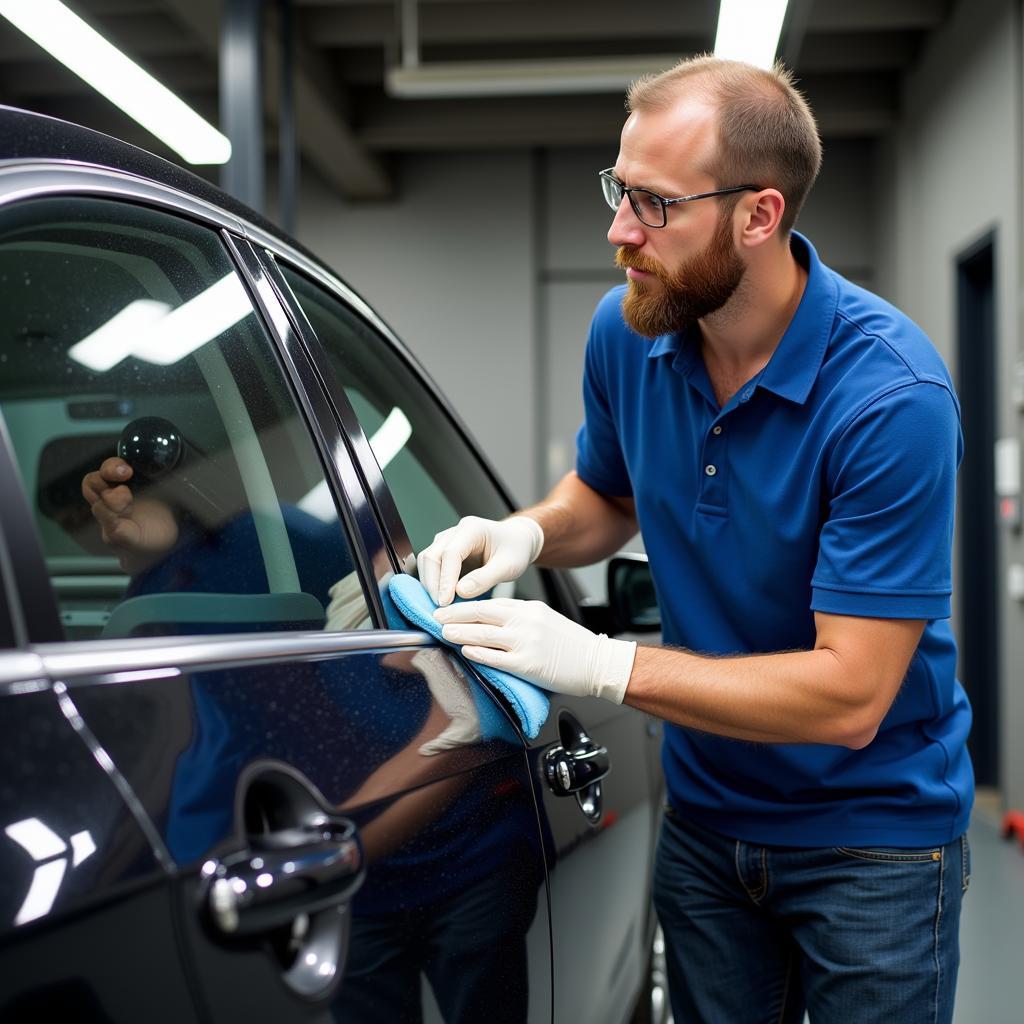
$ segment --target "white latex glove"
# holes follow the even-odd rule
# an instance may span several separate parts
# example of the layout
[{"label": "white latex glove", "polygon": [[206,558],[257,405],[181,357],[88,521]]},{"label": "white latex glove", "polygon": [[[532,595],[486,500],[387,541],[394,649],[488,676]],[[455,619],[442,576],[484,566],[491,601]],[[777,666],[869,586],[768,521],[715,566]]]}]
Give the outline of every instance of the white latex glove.
[{"label": "white latex glove", "polygon": [[[543,529],[531,517],[515,515],[501,522],[472,516],[462,518],[457,525],[437,534],[433,542],[417,556],[418,578],[436,605],[449,605],[456,596],[471,598],[485,592],[497,584],[519,578],[540,553],[544,542]],[[460,579],[463,563],[470,559],[480,559],[480,566]]]},{"label": "white latex glove", "polygon": [[552,691],[575,696],[598,696],[620,704],[625,695],[635,656],[636,644],[595,634],[551,609],[542,602],[507,599],[460,603],[435,610],[434,617],[443,624],[443,639],[463,646],[462,652],[468,659],[514,674]]},{"label": "white latex glove", "polygon": [[478,713],[469,682],[452,674],[453,663],[448,661],[438,650],[416,652],[411,662],[425,677],[432,697],[451,720],[448,726],[433,739],[421,745],[417,750],[421,755],[430,756],[446,751],[480,742],[482,735]]}]

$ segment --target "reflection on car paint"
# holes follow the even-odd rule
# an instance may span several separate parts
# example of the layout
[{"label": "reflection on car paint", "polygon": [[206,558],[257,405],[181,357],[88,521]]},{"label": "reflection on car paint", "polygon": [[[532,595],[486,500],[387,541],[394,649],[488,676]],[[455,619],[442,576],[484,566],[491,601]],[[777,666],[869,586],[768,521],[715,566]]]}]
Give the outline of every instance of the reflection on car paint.
[{"label": "reflection on car paint", "polygon": [[0,723],[0,804],[8,819],[0,823],[4,870],[0,875],[0,926],[30,927],[44,920],[55,911],[65,912],[86,907],[95,896],[96,882],[102,878],[112,884],[130,883],[160,873],[149,845],[111,782],[62,714],[52,692],[38,691],[7,697]]},{"label": "reflection on car paint", "polygon": [[68,868],[68,849],[70,843],[72,867],[76,867],[95,852],[96,845],[89,830],[83,830],[70,836],[67,843],[52,829],[39,819],[32,817],[8,825],[3,829],[6,835],[25,850],[35,863],[34,872],[24,901],[14,919],[14,925],[20,925],[44,916],[49,913],[56,899],[61,883]]},{"label": "reflection on car paint", "polygon": [[[351,654],[335,660],[288,666],[232,668],[132,684],[129,695],[118,685],[79,686],[74,693],[80,708],[143,799],[177,865],[185,866],[240,846],[248,836],[234,809],[240,806],[239,781],[248,765],[262,760],[289,764],[315,783],[330,807],[355,822],[366,862],[366,880],[352,901],[348,956],[334,1012],[338,1021],[400,1020],[399,1008],[419,1004],[421,978],[426,978],[447,1020],[473,1022],[500,992],[506,1020],[525,1021],[529,997],[526,939],[544,880],[544,853],[538,842],[535,796],[520,741],[506,718],[490,705],[490,697],[458,667],[451,652],[433,648],[373,654]],[[179,727],[156,737],[147,723],[177,720]]]}]

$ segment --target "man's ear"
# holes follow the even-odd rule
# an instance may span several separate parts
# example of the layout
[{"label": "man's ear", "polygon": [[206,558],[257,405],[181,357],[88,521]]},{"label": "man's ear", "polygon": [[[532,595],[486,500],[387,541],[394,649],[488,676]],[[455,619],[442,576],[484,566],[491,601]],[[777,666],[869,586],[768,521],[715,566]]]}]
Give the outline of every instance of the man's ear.
[{"label": "man's ear", "polygon": [[757,247],[778,235],[782,218],[785,210],[785,199],[777,189],[765,189],[746,197],[738,205],[737,212],[741,212],[740,231],[740,244],[749,247]]}]

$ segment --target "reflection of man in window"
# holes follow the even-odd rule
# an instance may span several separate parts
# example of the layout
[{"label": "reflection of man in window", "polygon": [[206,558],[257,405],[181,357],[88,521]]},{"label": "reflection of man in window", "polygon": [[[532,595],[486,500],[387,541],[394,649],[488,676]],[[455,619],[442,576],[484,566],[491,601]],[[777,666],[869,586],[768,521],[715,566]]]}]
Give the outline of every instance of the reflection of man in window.
[{"label": "reflection of man in window", "polygon": [[[116,555],[123,570],[133,577],[127,597],[158,593],[189,592],[235,594],[268,594],[270,587],[253,511],[241,502],[237,511],[223,513],[219,522],[212,522],[208,511],[202,519],[186,506],[185,493],[172,503],[169,485],[158,490],[130,487],[135,472],[125,460],[112,456],[82,479],[82,493],[89,505],[106,549]],[[301,590],[316,597],[322,609],[335,604],[335,628],[354,628],[366,614],[365,604],[338,521],[325,522],[293,506],[281,504],[280,511]],[[324,618],[308,624],[312,628],[324,625]]]}]

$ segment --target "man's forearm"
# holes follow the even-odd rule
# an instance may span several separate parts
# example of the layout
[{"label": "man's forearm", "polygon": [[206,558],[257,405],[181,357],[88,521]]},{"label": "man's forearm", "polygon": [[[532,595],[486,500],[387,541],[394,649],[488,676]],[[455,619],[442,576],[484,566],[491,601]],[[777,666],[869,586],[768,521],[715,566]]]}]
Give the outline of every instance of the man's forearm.
[{"label": "man's forearm", "polygon": [[618,551],[637,531],[636,519],[624,506],[596,492],[571,471],[556,485],[543,501],[522,511],[540,524],[544,532],[544,545],[536,562],[540,565],[556,568],[567,568],[592,564]]},{"label": "man's forearm", "polygon": [[891,698],[860,681],[851,680],[841,660],[829,649],[715,658],[669,648],[639,647],[623,702],[673,723],[714,734],[762,743],[823,743],[859,748],[870,742]]}]

